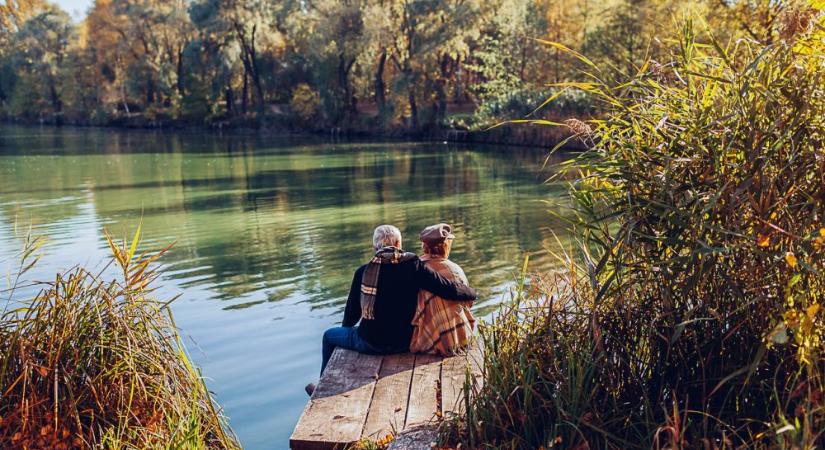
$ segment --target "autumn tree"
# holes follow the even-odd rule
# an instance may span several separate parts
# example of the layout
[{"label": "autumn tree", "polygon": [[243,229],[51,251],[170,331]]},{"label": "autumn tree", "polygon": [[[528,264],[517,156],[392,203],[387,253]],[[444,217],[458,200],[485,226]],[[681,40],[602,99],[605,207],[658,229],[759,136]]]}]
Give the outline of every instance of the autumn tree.
[{"label": "autumn tree", "polygon": [[290,14],[288,18],[290,41],[294,49],[306,58],[308,63],[314,66],[314,80],[326,95],[328,110],[336,122],[349,119],[356,113],[357,98],[353,83],[353,70],[359,59],[365,56],[367,41],[365,34],[365,14],[368,3],[364,0],[315,0],[304,4],[297,4]]},{"label": "autumn tree", "polygon": [[[263,114],[267,97],[264,88],[264,74],[262,68],[264,56],[273,57],[283,46],[283,37],[281,31],[284,19],[283,12],[291,2],[272,2],[264,0],[201,0],[190,5],[190,14],[196,24],[202,40],[206,40],[217,49],[226,49],[237,48],[237,53],[242,69],[242,90],[241,95],[242,107],[245,112],[250,90],[258,112]],[[219,54],[223,56],[235,56],[234,52],[230,50]]]},{"label": "autumn tree", "polygon": [[47,3],[42,0],[6,0],[0,7],[0,105],[5,109],[6,104],[14,90],[14,85],[17,80],[15,69],[12,64],[11,58],[16,46],[15,37],[26,21],[48,9]]},{"label": "autumn tree", "polygon": [[397,90],[405,93],[409,110],[410,124],[414,129],[419,127],[419,100],[428,100],[434,95],[436,99],[434,107],[436,121],[445,115],[447,83],[463,59],[469,53],[470,42],[479,36],[480,3],[474,0],[444,0],[432,1],[410,0],[395,0],[373,4],[369,11],[371,34],[382,41],[381,47],[399,75],[394,84]]},{"label": "autumn tree", "polygon": [[14,48],[12,52],[11,62],[17,78],[14,94],[10,101],[12,111],[19,115],[30,116],[46,113],[58,115],[62,112],[63,103],[59,94],[60,86],[59,71],[66,57],[70,40],[74,32],[70,17],[60,9],[47,9],[25,21],[14,36]]}]

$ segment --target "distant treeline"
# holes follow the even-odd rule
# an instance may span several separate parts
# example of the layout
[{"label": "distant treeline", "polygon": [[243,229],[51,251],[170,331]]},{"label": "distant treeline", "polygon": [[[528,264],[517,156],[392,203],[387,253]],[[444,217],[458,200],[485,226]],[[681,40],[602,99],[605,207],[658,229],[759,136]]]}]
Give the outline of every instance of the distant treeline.
[{"label": "distant treeline", "polygon": [[[525,117],[556,91],[552,83],[572,79],[580,67],[580,60],[540,40],[559,42],[582,53],[613,72],[618,78],[638,70],[637,64],[665,48],[655,37],[688,13],[708,18],[708,26],[724,40],[739,35],[766,42],[774,38],[773,25],[787,2],[772,0],[613,0],[609,1],[573,0],[96,0],[81,23],[75,23],[66,12],[43,0],[7,0],[0,7],[0,117],[18,121],[81,124],[149,126],[173,123],[221,126],[273,124],[290,128],[392,130],[474,129],[505,119]],[[586,96],[567,90],[550,106],[530,117],[581,117],[594,113],[594,106]]]}]

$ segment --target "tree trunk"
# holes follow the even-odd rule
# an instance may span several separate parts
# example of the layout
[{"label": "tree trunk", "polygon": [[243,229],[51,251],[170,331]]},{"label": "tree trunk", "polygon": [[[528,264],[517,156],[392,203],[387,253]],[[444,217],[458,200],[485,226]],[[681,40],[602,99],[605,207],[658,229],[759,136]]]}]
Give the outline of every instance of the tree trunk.
[{"label": "tree trunk", "polygon": [[121,100],[125,111],[128,117],[131,114],[126,96],[124,83],[122,81],[118,84],[120,84],[120,88]]},{"label": "tree trunk", "polygon": [[228,116],[232,116],[234,104],[233,91],[230,85],[225,88],[225,103],[226,111]]},{"label": "tree trunk", "polygon": [[521,82],[525,82],[525,73],[527,57],[527,47],[530,42],[529,38],[525,37],[522,47],[520,62],[519,75],[519,79]]},{"label": "tree trunk", "polygon": [[154,81],[151,75],[147,77],[146,86],[146,106],[150,106],[154,103],[155,99],[155,90]]},{"label": "tree trunk", "polygon": [[385,86],[384,79],[384,71],[387,58],[387,52],[385,48],[381,53],[378,62],[374,79],[375,100],[378,108],[379,117],[384,118],[386,111]]},{"label": "tree trunk", "polygon": [[345,121],[348,117],[349,112],[349,96],[346,69],[346,60],[344,51],[339,51],[338,54],[337,79],[339,99],[340,111],[344,113]]},{"label": "tree trunk", "polygon": [[339,94],[341,98],[340,102],[345,121],[349,121],[350,118],[355,115],[355,106],[356,102],[349,81],[349,74],[355,62],[355,58],[347,60],[345,52],[342,51],[338,53],[337,81]]},{"label": "tree trunk", "polygon": [[255,94],[258,112],[263,114],[265,106],[265,103],[261,81],[260,76],[254,56],[252,58],[252,65],[253,69],[251,73]]},{"label": "tree trunk", "polygon": [[55,113],[60,113],[62,109],[62,103],[57,92],[54,82],[51,82],[49,87],[51,103]]},{"label": "tree trunk", "polygon": [[255,38],[257,29],[257,25],[253,26],[249,52],[249,57],[252,69],[253,85],[254,83],[258,113],[263,114],[265,105],[264,98],[257,61],[255,43]]},{"label": "tree trunk", "polygon": [[[253,92],[259,113],[263,113],[264,109],[264,100],[262,87],[257,63],[255,43],[255,38],[257,26],[253,26],[251,34],[248,40],[242,24],[236,23],[235,26],[236,32],[241,48],[241,60],[243,64],[246,76],[250,77],[252,82]],[[246,77],[244,81],[246,86],[247,81]]]},{"label": "tree trunk", "polygon": [[453,62],[453,66],[452,71],[455,75],[455,88],[453,92],[453,101],[457,103],[462,102],[462,97],[464,92],[463,85],[464,81],[462,78],[462,74],[461,59],[457,57]]},{"label": "tree trunk", "polygon": [[[557,47],[554,54],[555,66],[555,71],[554,82],[558,83],[562,80],[560,78],[561,60],[561,52]],[[555,37],[556,42],[561,42],[561,37],[560,33],[559,26],[557,26],[556,31],[556,39]]]},{"label": "tree trunk", "polygon": [[183,46],[179,46],[177,53],[177,81],[176,85],[179,96],[183,99],[184,93],[184,82],[183,59]]},{"label": "tree trunk", "polygon": [[242,96],[242,109],[243,115],[247,113],[248,86],[248,79],[246,67],[244,67],[243,79]]},{"label": "tree trunk", "polygon": [[450,78],[450,68],[451,58],[446,54],[441,57],[440,71],[440,75],[435,84],[436,86],[436,110],[435,119],[437,124],[442,124],[446,118],[447,102],[446,84],[448,79]]},{"label": "tree trunk", "polygon": [[414,87],[411,82],[408,88],[408,97],[411,113],[411,122],[413,130],[418,128],[418,114],[416,101]]}]

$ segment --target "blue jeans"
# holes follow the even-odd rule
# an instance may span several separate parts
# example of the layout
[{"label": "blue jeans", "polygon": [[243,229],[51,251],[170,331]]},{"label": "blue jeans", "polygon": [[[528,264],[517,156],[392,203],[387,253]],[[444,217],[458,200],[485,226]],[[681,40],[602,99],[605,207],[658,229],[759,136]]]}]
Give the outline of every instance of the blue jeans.
[{"label": "blue jeans", "polygon": [[323,335],[322,346],[322,361],[321,374],[322,374],[335,348],[339,347],[366,354],[387,354],[403,352],[408,350],[407,348],[401,349],[379,349],[373,346],[360,337],[357,331],[358,327],[335,327],[327,329]]}]

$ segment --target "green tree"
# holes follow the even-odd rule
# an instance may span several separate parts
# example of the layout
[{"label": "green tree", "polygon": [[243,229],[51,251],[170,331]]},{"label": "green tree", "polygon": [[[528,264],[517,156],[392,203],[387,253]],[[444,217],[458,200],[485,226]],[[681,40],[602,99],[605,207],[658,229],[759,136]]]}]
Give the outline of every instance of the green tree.
[{"label": "green tree", "polygon": [[14,36],[15,47],[12,56],[12,64],[21,85],[15,89],[10,103],[13,114],[30,117],[47,113],[58,115],[62,112],[63,103],[59,94],[60,87],[59,70],[68,52],[68,47],[75,30],[70,18],[64,11],[54,8],[41,13],[27,20]]},{"label": "green tree", "polygon": [[224,67],[234,67],[232,59],[237,55],[242,69],[242,91],[241,96],[242,108],[245,113],[250,90],[259,114],[264,112],[267,97],[264,89],[263,56],[266,55],[272,58],[283,45],[284,40],[282,34],[283,11],[289,6],[291,2],[282,2],[276,3],[263,0],[203,0],[190,5],[190,15],[198,28],[202,41],[210,43],[217,54],[224,58],[229,57],[219,63]]},{"label": "green tree", "polygon": [[480,2],[473,0],[440,0],[436,1],[408,0],[394,0],[372,4],[369,9],[370,25],[373,29],[370,34],[383,41],[381,48],[385,50],[398,75],[395,81],[396,90],[404,93],[409,107],[410,124],[414,129],[419,127],[419,100],[435,99],[435,118],[442,117],[445,113],[448,81],[452,79],[461,60],[469,54],[471,41],[480,37]]},{"label": "green tree", "polygon": [[133,90],[142,90],[145,96],[145,104],[149,106],[157,102],[171,103],[174,95],[183,96],[183,51],[191,37],[191,24],[183,1],[127,0],[112,0],[113,11],[123,19],[112,23],[116,32],[121,35],[120,45],[128,51],[133,57],[127,73],[127,85],[133,86]]},{"label": "green tree", "polygon": [[355,65],[365,52],[366,45],[364,12],[367,2],[363,0],[319,0],[307,3],[305,7],[297,4],[289,16],[289,31],[295,50],[306,56],[315,82],[323,87],[322,92],[326,93],[328,110],[332,113],[334,122],[350,119],[356,112],[357,99],[352,78]]},{"label": "green tree", "polygon": [[45,11],[48,5],[42,0],[7,0],[0,5],[0,110],[5,109],[8,101],[14,90],[14,86],[17,80],[17,75],[11,59],[15,49],[15,37],[22,26],[28,19]]}]

